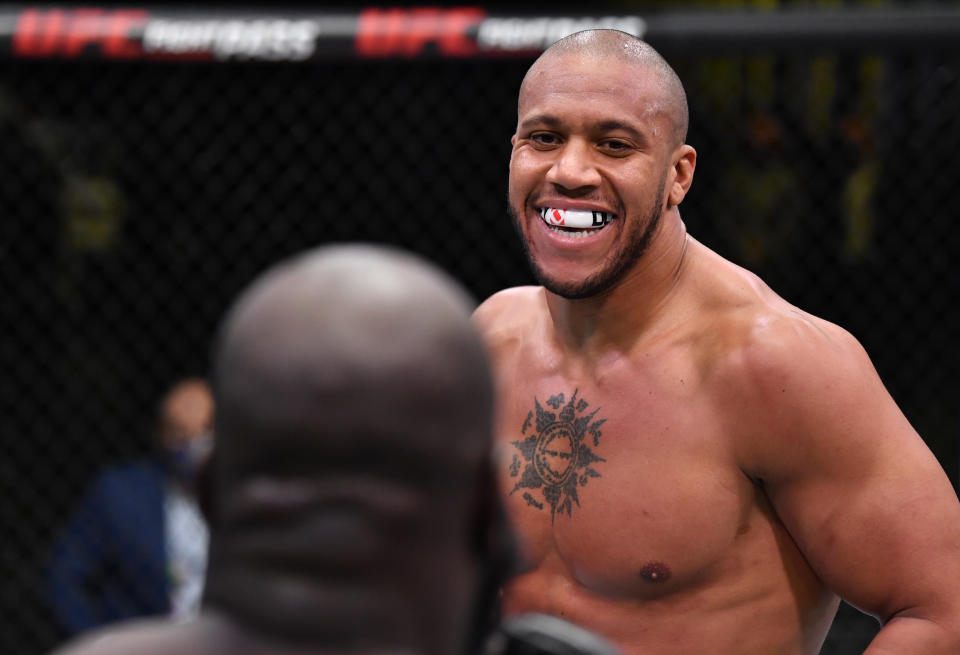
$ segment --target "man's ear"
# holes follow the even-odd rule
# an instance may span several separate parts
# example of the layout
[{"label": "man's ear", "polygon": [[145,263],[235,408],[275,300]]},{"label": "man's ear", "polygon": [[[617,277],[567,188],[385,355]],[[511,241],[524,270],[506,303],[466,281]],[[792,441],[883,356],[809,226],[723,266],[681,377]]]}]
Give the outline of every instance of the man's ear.
[{"label": "man's ear", "polygon": [[696,165],[696,150],[691,146],[684,144],[676,149],[673,155],[673,163],[668,190],[668,207],[676,206],[681,203],[691,186]]}]

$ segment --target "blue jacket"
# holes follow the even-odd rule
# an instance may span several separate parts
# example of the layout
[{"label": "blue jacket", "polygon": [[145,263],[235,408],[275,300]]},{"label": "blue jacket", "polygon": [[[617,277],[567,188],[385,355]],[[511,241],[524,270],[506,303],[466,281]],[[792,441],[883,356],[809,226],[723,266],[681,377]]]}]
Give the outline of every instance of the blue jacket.
[{"label": "blue jacket", "polygon": [[69,518],[54,547],[47,574],[47,596],[53,610],[63,627],[72,634],[122,619],[169,612],[168,581],[165,550],[164,475],[161,465],[151,461],[139,461],[104,470],[94,481]]}]

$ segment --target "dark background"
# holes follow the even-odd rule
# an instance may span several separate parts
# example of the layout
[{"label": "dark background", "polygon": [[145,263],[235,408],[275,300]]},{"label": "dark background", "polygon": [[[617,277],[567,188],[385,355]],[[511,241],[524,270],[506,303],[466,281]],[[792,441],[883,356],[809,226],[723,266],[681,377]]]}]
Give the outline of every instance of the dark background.
[{"label": "dark background", "polygon": [[[150,450],[155,400],[174,378],[207,372],[211,336],[230,299],[262,269],[285,255],[322,243],[357,239],[395,244],[425,255],[464,282],[478,298],[531,280],[505,212],[507,165],[519,83],[531,60],[336,61],[287,64],[64,63],[0,60],[0,566],[0,653],[42,653],[62,638],[46,607],[39,584],[53,535],[92,475],[103,465]],[[893,396],[956,482],[960,392],[955,303],[960,290],[956,152],[960,143],[960,59],[956,52],[926,49],[921,41],[912,49],[840,52],[830,48],[750,53],[663,49],[687,86],[691,107],[690,142],[700,153],[694,185],[681,210],[691,234],[726,257],[755,271],[788,301],[846,327],[864,344]],[[823,653],[860,653],[877,627],[874,621],[845,606]]]}]

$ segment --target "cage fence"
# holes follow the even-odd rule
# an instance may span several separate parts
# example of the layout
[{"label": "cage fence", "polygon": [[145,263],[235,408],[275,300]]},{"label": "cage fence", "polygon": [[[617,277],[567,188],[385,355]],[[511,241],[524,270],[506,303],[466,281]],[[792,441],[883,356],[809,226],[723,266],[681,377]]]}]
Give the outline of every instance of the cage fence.
[{"label": "cage fence", "polygon": [[[460,279],[478,298],[531,280],[505,209],[506,175],[519,83],[535,52],[491,57],[456,51],[476,41],[373,41],[374,58],[357,56],[350,30],[335,33],[309,57],[293,46],[282,56],[198,56],[197,36],[153,34],[154,43],[192,43],[171,55],[110,57],[107,42],[59,36],[48,26],[22,38],[16,55],[16,26],[0,62],[0,267],[2,335],[0,342],[0,520],[5,530],[0,548],[0,653],[45,652],[69,634],[51,603],[45,582],[53,542],[102,467],[153,452],[155,402],[174,379],[206,373],[216,324],[234,294],[267,266],[285,255],[324,243],[359,240],[394,244],[422,254]],[[681,211],[691,234],[726,257],[756,272],[787,300],[846,327],[864,344],[892,394],[955,481],[960,391],[955,304],[960,292],[957,163],[960,142],[960,54],[940,32],[916,32],[895,42],[824,36],[824,29],[762,38],[760,27],[737,41],[720,33],[695,45],[690,26],[697,15],[653,15],[647,21],[648,39],[664,53],[685,82],[691,108],[690,143],[698,149],[697,177]],[[875,621],[844,607],[822,652],[859,653],[877,629]],[[22,26],[25,8],[5,10],[0,24]],[[960,41],[955,14],[934,24]],[[128,18],[139,40],[147,34],[138,13]],[[499,26],[501,39],[525,33]]]}]

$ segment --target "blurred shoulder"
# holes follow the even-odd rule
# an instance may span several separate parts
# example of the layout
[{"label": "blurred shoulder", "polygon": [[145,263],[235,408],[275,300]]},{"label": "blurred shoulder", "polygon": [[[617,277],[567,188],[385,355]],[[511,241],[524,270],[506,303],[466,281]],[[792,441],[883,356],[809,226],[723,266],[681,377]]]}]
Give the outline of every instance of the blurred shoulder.
[{"label": "blurred shoulder", "polygon": [[77,638],[56,651],[51,655],[128,655],[133,652],[139,655],[158,655],[176,652],[185,655],[199,655],[201,651],[191,647],[190,629],[185,626],[156,619],[136,620],[94,631]]},{"label": "blurred shoulder", "polygon": [[146,484],[157,485],[162,483],[163,473],[160,463],[152,459],[136,459],[107,467],[102,470],[97,477],[97,484],[102,492],[113,492],[124,489],[131,491],[136,491]]},{"label": "blurred shoulder", "polygon": [[221,612],[207,608],[191,619],[174,621],[162,618],[137,619],[111,625],[85,634],[56,651],[52,655],[187,655],[219,655],[223,653],[242,653],[246,655],[278,655],[297,651],[281,648],[275,643],[240,625]]}]

